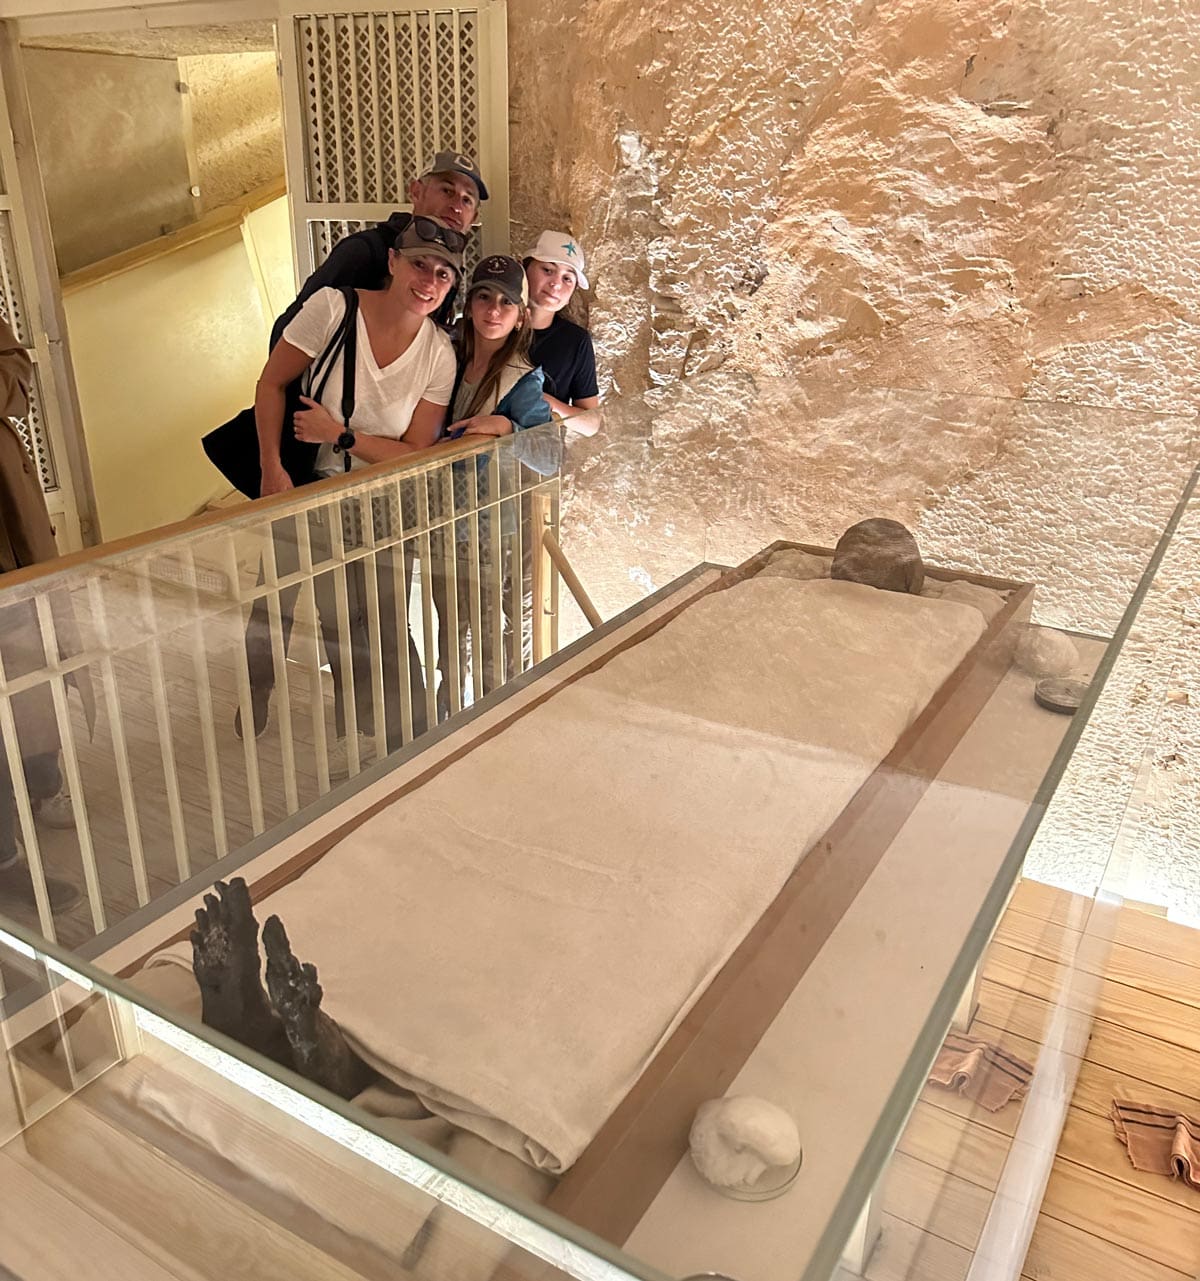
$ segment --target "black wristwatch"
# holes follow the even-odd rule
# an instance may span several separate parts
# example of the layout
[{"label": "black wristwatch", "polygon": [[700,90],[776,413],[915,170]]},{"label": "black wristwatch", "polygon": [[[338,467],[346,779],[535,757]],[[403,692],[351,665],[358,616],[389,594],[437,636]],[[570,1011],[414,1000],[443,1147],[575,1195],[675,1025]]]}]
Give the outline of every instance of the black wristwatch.
[{"label": "black wristwatch", "polygon": [[346,428],[338,437],[333,448],[333,453],[348,453],[352,450],[356,443],[356,433],[352,430]]}]

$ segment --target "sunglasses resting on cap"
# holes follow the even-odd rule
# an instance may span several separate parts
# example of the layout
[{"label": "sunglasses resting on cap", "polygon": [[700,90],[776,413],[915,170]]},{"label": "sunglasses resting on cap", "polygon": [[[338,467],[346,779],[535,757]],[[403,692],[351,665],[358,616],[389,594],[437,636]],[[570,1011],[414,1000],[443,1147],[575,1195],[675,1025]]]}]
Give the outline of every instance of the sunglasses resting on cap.
[{"label": "sunglasses resting on cap", "polygon": [[462,253],[467,241],[467,236],[429,217],[421,215],[413,217],[397,238],[394,249],[407,257],[422,253],[432,253],[444,259],[458,271],[462,270]]}]

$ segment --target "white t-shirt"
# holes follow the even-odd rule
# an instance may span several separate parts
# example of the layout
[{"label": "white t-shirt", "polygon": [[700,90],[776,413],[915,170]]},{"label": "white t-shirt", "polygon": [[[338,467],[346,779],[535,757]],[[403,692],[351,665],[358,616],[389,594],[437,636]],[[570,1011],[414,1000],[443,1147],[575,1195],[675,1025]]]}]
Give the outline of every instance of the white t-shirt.
[{"label": "white t-shirt", "polygon": [[[351,423],[354,431],[396,439],[403,438],[410,426],[414,410],[421,399],[443,406],[450,402],[457,367],[451,342],[438,326],[427,316],[409,348],[397,359],[380,369],[372,352],[361,308],[357,317],[357,349],[354,410]],[[283,340],[315,359],[325,348],[345,313],[345,302],[339,289],[322,288],[312,295],[282,333]],[[321,404],[337,421],[341,422],[342,362],[338,358],[321,395]],[[344,455],[334,453],[332,444],[321,444],[314,470],[321,476],[337,475],[344,471]],[[351,458],[353,468],[368,465],[358,458]]]}]

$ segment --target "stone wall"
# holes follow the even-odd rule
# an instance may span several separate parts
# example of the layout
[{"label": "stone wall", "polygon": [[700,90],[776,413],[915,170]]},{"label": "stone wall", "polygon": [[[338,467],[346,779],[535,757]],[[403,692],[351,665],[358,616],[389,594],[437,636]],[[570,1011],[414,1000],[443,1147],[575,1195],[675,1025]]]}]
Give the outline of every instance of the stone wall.
[{"label": "stone wall", "polygon": [[180,79],[188,86],[192,133],[202,210],[206,212],[234,202],[244,194],[284,176],[281,100],[274,52],[247,52],[188,56],[179,59]]},{"label": "stone wall", "polygon": [[[514,242],[547,225],[573,230],[591,255],[592,322],[610,406],[602,436],[572,445],[566,481],[565,547],[606,615],[704,558],[731,561],[778,535],[826,541],[864,514],[904,518],[933,559],[1041,580],[1041,616],[1055,623],[1112,629],[1194,460],[1200,367],[1200,80],[1194,73],[1200,10],[1165,0],[1129,6],[1114,0],[922,0],[749,3],[509,0]],[[1200,638],[1184,612],[1200,587],[1193,557],[1171,557],[1153,628],[1137,633],[1081,768],[1117,796],[1149,736],[1157,790],[1142,846],[1162,854],[1138,884],[1200,916],[1200,837],[1184,816],[1200,811],[1200,784],[1186,761],[1200,748],[1200,729],[1179,682],[1200,670]],[[1112,850],[1118,816],[1101,825],[1068,821],[1043,866],[1060,883],[1094,887]]]},{"label": "stone wall", "polygon": [[1190,70],[1200,13],[1167,0],[997,3],[993,0],[905,0],[884,6],[850,0],[821,4],[628,5],[627,0],[575,0],[560,7],[510,0],[514,239],[519,243],[541,225],[567,222],[595,254],[597,334],[617,387],[632,394],[723,363],[781,372],[804,366],[868,382],[1046,396],[1157,409],[1188,407],[1200,383],[1196,312],[1200,271],[1192,246],[1200,208],[1200,185],[1192,181],[1200,138],[1200,84]]}]

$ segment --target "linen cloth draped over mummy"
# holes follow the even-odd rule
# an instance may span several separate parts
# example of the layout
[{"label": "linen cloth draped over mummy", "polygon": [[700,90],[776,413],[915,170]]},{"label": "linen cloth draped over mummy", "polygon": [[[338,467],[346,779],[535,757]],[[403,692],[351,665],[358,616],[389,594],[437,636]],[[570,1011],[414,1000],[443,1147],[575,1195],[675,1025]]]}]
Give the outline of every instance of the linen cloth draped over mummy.
[{"label": "linen cloth draped over mummy", "polygon": [[[847,582],[763,576],[702,596],[661,629],[560,690],[346,836],[298,880],[271,895],[258,910],[279,913],[299,954],[318,965],[326,1009],[364,1060],[437,1113],[549,1172],[570,1167],[808,851],[984,632],[983,614],[971,605],[888,592]],[[186,944],[164,958],[191,964]]]}]

